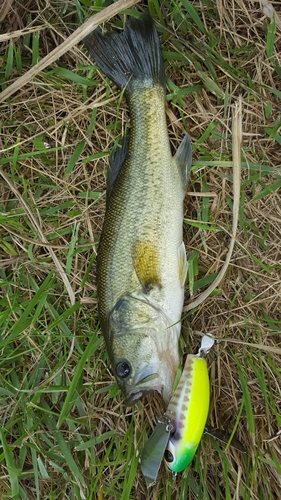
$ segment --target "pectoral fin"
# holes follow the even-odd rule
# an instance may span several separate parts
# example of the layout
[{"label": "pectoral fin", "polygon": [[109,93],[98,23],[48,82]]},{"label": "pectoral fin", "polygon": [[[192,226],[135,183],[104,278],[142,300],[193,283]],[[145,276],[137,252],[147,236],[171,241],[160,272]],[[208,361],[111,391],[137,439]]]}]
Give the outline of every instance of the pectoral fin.
[{"label": "pectoral fin", "polygon": [[142,241],[137,243],[133,249],[133,264],[138,278],[142,286],[145,291],[149,291],[152,286],[156,286],[161,287],[160,272],[159,259],[159,255],[155,247],[151,242],[147,241]]},{"label": "pectoral fin", "polygon": [[189,180],[191,170],[192,160],[192,150],[190,138],[188,134],[186,134],[176,152],[174,157],[176,161],[181,179],[184,192],[186,192]]},{"label": "pectoral fin", "polygon": [[129,139],[129,134],[122,138],[113,151],[111,155],[108,169],[107,178],[106,204],[108,206],[109,199],[116,179],[124,164],[128,153]]},{"label": "pectoral fin", "polygon": [[188,268],[188,264],[185,247],[183,241],[182,243],[179,247],[178,250],[179,278],[182,289],[184,287],[187,275]]}]

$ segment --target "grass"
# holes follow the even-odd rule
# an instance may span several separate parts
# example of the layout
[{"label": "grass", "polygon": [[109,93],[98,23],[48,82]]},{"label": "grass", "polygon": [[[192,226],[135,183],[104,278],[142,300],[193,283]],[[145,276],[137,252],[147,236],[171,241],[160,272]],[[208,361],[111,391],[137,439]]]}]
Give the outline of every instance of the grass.
[{"label": "grass", "polygon": [[[0,106],[0,169],[1,174],[0,237],[0,367],[0,496],[4,499],[37,500],[92,499],[103,500],[181,499],[236,499],[271,500],[280,498],[281,476],[280,426],[281,422],[280,359],[281,349],[280,200],[281,52],[280,9],[275,2],[276,16],[270,19],[263,13],[259,3],[235,2],[149,0],[139,4],[138,9],[149,8],[157,23],[163,46],[167,77],[167,121],[172,146],[175,150],[187,130],[192,137],[194,160],[190,186],[185,206],[184,238],[190,259],[190,280],[186,288],[186,304],[213,282],[224,262],[232,226],[232,148],[231,127],[233,106],[241,94],[243,109],[243,135],[241,197],[238,231],[233,255],[225,278],[209,298],[184,318],[180,346],[183,353],[196,352],[199,342],[198,332],[211,331],[219,341],[208,358],[212,391],[209,424],[237,437],[248,451],[244,454],[208,435],[204,436],[192,465],[175,480],[163,466],[156,486],[147,492],[138,464],[138,454],[162,409],[160,398],[152,396],[132,408],[126,408],[111,373],[103,339],[99,330],[95,274],[95,257],[105,209],[106,169],[110,152],[128,125],[128,108],[120,94],[89,59],[80,44],[41,72]],[[24,3],[15,0],[2,23],[2,33],[31,28],[24,35],[4,40],[0,48],[0,85],[3,90],[54,49],[91,15],[103,8],[103,0],[29,1]],[[109,22],[110,27],[123,27],[123,14]],[[137,15],[132,7],[125,13]]]}]

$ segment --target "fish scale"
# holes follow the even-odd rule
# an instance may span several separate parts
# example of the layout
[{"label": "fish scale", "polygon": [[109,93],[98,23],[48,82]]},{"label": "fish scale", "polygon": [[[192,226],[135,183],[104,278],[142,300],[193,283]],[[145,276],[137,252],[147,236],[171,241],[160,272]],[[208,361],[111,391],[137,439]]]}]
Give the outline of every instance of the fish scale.
[{"label": "fish scale", "polygon": [[[159,140],[153,130],[146,130],[146,141],[151,147],[151,153],[142,150],[143,125],[138,128],[132,125],[138,132],[133,136],[129,148],[130,157],[126,161],[117,179],[112,194],[103,229],[101,246],[98,260],[99,268],[99,296],[100,318],[102,322],[106,320],[106,316],[121,295],[128,290],[142,290],[139,281],[134,271],[132,248],[138,241],[151,241],[156,245],[161,267],[160,275],[163,291],[160,295],[160,300],[165,303],[165,292],[168,286],[176,286],[174,272],[178,264],[177,249],[182,241],[182,225],[178,223],[182,218],[182,198],[175,201],[169,211],[169,220],[163,205],[171,204],[173,196],[169,193],[181,190],[181,186],[176,164],[173,165],[168,142],[165,148]],[[139,123],[150,123],[145,113],[147,108],[158,108],[162,102],[162,96],[158,96],[157,89],[146,93],[146,100],[140,95],[135,98],[134,111],[131,115],[131,121]],[[164,133],[166,126],[165,113],[158,119],[158,128]],[[161,169],[155,167],[155,163],[160,163],[161,158]],[[177,321],[178,317],[171,317],[171,321]],[[138,214],[141,214],[141,227],[140,220]],[[122,239],[117,237],[122,233]],[[142,176],[138,176],[141,170]]]}]

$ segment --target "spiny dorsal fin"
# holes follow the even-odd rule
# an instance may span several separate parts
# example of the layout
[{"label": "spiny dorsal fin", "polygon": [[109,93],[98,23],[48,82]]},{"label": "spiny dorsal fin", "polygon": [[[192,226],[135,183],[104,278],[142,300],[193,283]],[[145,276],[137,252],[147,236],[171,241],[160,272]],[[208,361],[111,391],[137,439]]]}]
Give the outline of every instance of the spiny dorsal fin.
[{"label": "spiny dorsal fin", "polygon": [[174,157],[176,161],[181,179],[184,192],[186,192],[189,180],[191,170],[192,160],[192,149],[189,135],[187,133],[183,139],[179,147],[178,148]]},{"label": "spiny dorsal fin", "polygon": [[187,259],[185,246],[183,241],[182,243],[178,249],[178,264],[180,284],[182,288],[184,287],[187,275],[188,268],[188,264]]}]

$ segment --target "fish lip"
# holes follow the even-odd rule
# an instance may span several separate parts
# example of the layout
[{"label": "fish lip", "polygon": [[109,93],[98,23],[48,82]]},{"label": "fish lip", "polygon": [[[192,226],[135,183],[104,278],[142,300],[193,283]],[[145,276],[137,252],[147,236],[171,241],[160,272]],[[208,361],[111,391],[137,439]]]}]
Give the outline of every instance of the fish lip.
[{"label": "fish lip", "polygon": [[132,389],[141,385],[145,385],[149,382],[159,377],[159,374],[156,372],[151,372],[151,370],[145,372],[145,375],[143,375],[143,372],[138,376],[132,385]]},{"label": "fish lip", "polygon": [[127,406],[131,406],[133,405],[142,398],[155,391],[155,389],[153,388],[151,389],[143,389],[137,392],[132,392],[135,390],[133,389],[132,391],[127,397],[125,401],[125,402]]},{"label": "fish lip", "polygon": [[148,395],[156,390],[161,393],[161,389],[158,383],[152,387],[144,387],[147,383],[159,378],[159,374],[156,372],[151,373],[151,368],[147,369],[147,368],[136,377],[136,381],[132,385],[126,398],[126,403],[129,407],[135,403],[143,397]]}]

